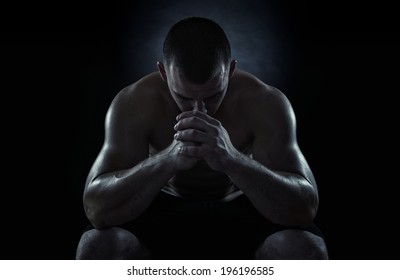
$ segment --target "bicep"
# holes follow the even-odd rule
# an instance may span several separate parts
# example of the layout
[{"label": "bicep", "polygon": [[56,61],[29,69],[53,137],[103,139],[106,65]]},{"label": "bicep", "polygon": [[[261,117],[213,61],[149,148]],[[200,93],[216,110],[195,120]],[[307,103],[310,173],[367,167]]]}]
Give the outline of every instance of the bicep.
[{"label": "bicep", "polygon": [[274,108],[264,111],[266,115],[261,120],[257,121],[257,126],[255,127],[253,147],[253,159],[259,162],[268,168],[274,171],[301,175],[313,184],[315,184],[315,180],[310,168],[298,144],[296,134],[296,121],[293,109],[288,101],[285,97],[281,97]]},{"label": "bicep", "polygon": [[290,141],[285,143],[276,139],[267,139],[260,137],[254,141],[253,148],[253,159],[274,171],[301,175],[309,181],[314,184],[315,182],[312,172],[304,156],[295,140]]},{"label": "bicep", "polygon": [[128,110],[127,105],[121,100],[114,100],[106,114],[105,121],[105,133],[103,145],[93,165],[87,179],[91,180],[102,174],[128,169],[145,159],[148,155],[148,128],[146,125],[144,116],[140,114],[140,111]]}]

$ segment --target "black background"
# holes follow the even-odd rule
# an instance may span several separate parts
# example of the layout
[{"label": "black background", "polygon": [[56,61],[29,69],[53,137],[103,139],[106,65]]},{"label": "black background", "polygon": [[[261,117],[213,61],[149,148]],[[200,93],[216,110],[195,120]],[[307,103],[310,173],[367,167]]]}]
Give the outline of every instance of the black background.
[{"label": "black background", "polygon": [[232,42],[233,54],[239,61],[239,67],[254,73],[266,82],[280,88],[290,99],[297,115],[299,143],[315,174],[320,192],[320,207],[316,221],[325,235],[332,259],[397,259],[399,247],[397,224],[398,205],[397,192],[398,143],[397,104],[399,69],[399,33],[394,4],[383,2],[370,4],[347,1],[316,3],[309,1],[238,1],[202,2],[196,5],[178,1],[148,1],[97,3],[52,2],[7,4],[2,7],[0,47],[1,63],[2,144],[1,229],[1,259],[73,259],[81,232],[87,222],[82,208],[82,192],[87,173],[102,144],[105,112],[112,99],[119,90],[156,68],[156,62],[160,57],[160,43],[168,27],[183,15],[209,15],[225,28]]}]

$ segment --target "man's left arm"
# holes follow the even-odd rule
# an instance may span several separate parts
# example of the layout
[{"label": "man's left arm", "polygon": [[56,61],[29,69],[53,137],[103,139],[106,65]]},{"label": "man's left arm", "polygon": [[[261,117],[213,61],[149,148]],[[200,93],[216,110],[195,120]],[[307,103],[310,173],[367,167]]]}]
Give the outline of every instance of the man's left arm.
[{"label": "man's left arm", "polygon": [[296,134],[296,122],[294,113],[290,103],[280,91],[270,94],[264,106],[256,106],[264,109],[256,112],[258,117],[252,121],[254,136],[252,152],[252,158],[239,152],[232,144],[228,134],[219,121],[201,112],[185,112],[180,115],[175,129],[178,131],[176,136],[177,140],[198,142],[202,145],[183,148],[181,152],[189,156],[195,156],[204,159],[212,169],[222,172],[229,176],[234,184],[243,191],[258,211],[265,217],[275,223],[285,225],[306,226],[312,222],[316,214],[319,201],[317,187],[313,174],[297,143]]},{"label": "man's left arm", "polygon": [[311,170],[297,143],[296,134],[296,121],[293,109],[287,98],[280,91],[276,90],[269,94],[254,107],[258,117],[248,121],[253,126],[254,136],[252,151],[252,158],[237,152],[230,159],[225,166],[224,171],[231,179],[247,196],[256,208],[268,219],[278,224],[303,226],[311,223],[316,215],[319,201],[316,182]]}]

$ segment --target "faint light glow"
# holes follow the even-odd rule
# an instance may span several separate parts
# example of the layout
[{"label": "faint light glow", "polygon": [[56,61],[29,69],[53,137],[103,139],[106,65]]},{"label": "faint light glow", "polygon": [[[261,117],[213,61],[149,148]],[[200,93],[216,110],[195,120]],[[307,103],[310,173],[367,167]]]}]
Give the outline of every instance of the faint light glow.
[{"label": "faint light glow", "polygon": [[[170,27],[176,22],[184,17],[191,16],[205,16],[219,23],[225,31],[231,44],[233,58],[238,59],[238,67],[254,74],[266,82],[279,84],[284,78],[291,46],[281,40],[286,34],[281,34],[279,29],[281,18],[268,5],[268,1],[213,1],[205,0],[195,2],[178,0],[161,2],[150,6],[142,7],[143,11],[132,9],[132,24],[126,31],[123,59],[127,62],[126,70],[141,76],[157,70],[156,65],[157,60],[161,60],[163,41]],[[135,17],[138,13],[143,13],[140,22]]]}]

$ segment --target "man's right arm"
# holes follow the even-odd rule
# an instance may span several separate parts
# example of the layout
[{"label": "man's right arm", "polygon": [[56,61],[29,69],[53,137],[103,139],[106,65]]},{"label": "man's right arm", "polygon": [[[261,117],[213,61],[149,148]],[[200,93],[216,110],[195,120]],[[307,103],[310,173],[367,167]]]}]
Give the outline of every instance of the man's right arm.
[{"label": "man's right arm", "polygon": [[131,168],[102,174],[92,179],[88,179],[84,197],[84,204],[86,213],[89,219],[95,228],[100,228],[122,224],[136,218],[148,207],[164,185],[174,174],[173,170],[168,163],[169,156],[167,151],[163,151],[157,155],[146,159]]},{"label": "man's right arm", "polygon": [[136,94],[133,89],[121,91],[113,101],[107,113],[105,124],[105,138],[103,146],[92,167],[87,178],[84,194],[84,207],[88,218],[95,228],[101,228],[123,224],[138,217],[150,204],[165,184],[182,166],[185,161],[179,154],[179,142],[173,141],[169,147],[152,157],[148,157],[149,137],[152,121],[148,100],[142,98],[140,94]]}]

